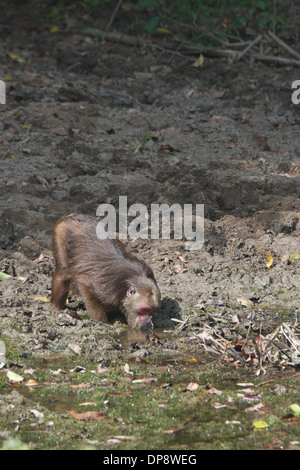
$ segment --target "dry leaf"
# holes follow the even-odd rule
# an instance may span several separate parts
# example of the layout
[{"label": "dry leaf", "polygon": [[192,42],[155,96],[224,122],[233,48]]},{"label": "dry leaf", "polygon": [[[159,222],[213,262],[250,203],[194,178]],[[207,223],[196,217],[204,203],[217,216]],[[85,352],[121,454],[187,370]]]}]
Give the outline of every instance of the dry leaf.
[{"label": "dry leaf", "polygon": [[183,267],[179,265],[175,266],[173,273],[175,274],[179,274],[183,273],[187,271],[187,268]]},{"label": "dry leaf", "polygon": [[192,67],[198,68],[199,67],[203,65],[204,61],[204,57],[201,53],[199,57],[195,62],[192,63]]},{"label": "dry leaf", "polygon": [[10,383],[18,383],[23,381],[24,379],[23,377],[19,375],[12,371],[8,370],[4,372],[6,373],[5,374]]},{"label": "dry leaf", "polygon": [[50,299],[45,296],[41,297],[35,297],[34,300],[39,300],[45,302],[50,302]]},{"label": "dry leaf", "polygon": [[34,414],[35,417],[38,418],[39,421],[42,422],[44,421],[44,414],[41,412],[37,410],[33,410],[35,409],[29,411],[33,414]]},{"label": "dry leaf", "polygon": [[132,383],[148,383],[152,382],[157,381],[157,378],[153,377],[151,377],[149,378],[136,379],[131,382]]},{"label": "dry leaf", "polygon": [[271,254],[269,253],[267,253],[267,257],[268,261],[266,265],[266,268],[270,268],[273,264],[274,260]]},{"label": "dry leaf", "polygon": [[126,363],[124,367],[124,369],[126,373],[126,374],[134,376],[134,372],[130,371],[130,369],[128,363]]},{"label": "dry leaf", "polygon": [[24,383],[25,386],[30,387],[34,387],[38,385],[39,385],[39,383],[32,379],[30,379]]},{"label": "dry leaf", "polygon": [[265,421],[259,420],[260,421],[256,421],[253,423],[253,427],[256,429],[264,429],[269,427],[269,426]]},{"label": "dry leaf", "polygon": [[228,408],[228,405],[220,403],[213,403],[212,406],[216,409]]},{"label": "dry leaf", "polygon": [[217,395],[221,395],[222,393],[222,391],[218,390],[212,386],[212,385],[208,383],[206,386],[206,388],[208,392],[208,393]]},{"label": "dry leaf", "polygon": [[123,442],[119,439],[113,438],[108,439],[106,442],[108,445],[116,445],[121,443]]},{"label": "dry leaf", "polygon": [[20,63],[24,63],[25,61],[26,60],[19,55],[8,49],[6,49],[6,53],[11,59],[15,60]]},{"label": "dry leaf", "polygon": [[238,297],[237,296],[236,301],[243,306],[247,307],[251,307],[253,306],[253,302],[249,299],[245,297]]},{"label": "dry leaf", "polygon": [[191,359],[186,359],[185,362],[192,364],[196,364],[198,362],[196,358],[189,358]]},{"label": "dry leaf", "polygon": [[76,389],[88,388],[90,387],[90,383],[81,383],[79,384],[70,384],[69,387]]},{"label": "dry leaf", "polygon": [[226,91],[227,90],[222,89],[224,90],[215,90],[213,93],[213,97],[216,98],[221,98],[225,95]]},{"label": "dry leaf", "polygon": [[67,413],[74,417],[75,419],[80,420],[94,420],[103,419],[106,417],[106,413],[93,411],[81,412],[77,412],[73,410],[67,410]]},{"label": "dry leaf", "polygon": [[199,384],[191,382],[186,388],[185,391],[194,391],[198,389],[199,388]]},{"label": "dry leaf", "polygon": [[43,253],[41,253],[39,257],[36,259],[32,261],[35,263],[39,263],[44,260],[45,257]]},{"label": "dry leaf", "polygon": [[160,27],[156,29],[156,33],[157,32],[161,34],[172,35],[174,34],[169,30],[165,28]]},{"label": "dry leaf", "polygon": [[74,343],[69,343],[68,347],[76,354],[79,355],[81,354],[81,347],[78,345]]},{"label": "dry leaf", "polygon": [[55,33],[59,31],[61,29],[60,26],[55,25],[53,26],[48,30],[52,33]]},{"label": "dry leaf", "polygon": [[291,262],[295,260],[299,260],[300,258],[300,253],[289,253],[282,256],[281,261],[290,263]]},{"label": "dry leaf", "polygon": [[47,187],[49,186],[49,183],[44,176],[37,174],[36,173],[35,177],[38,182],[44,186]]}]

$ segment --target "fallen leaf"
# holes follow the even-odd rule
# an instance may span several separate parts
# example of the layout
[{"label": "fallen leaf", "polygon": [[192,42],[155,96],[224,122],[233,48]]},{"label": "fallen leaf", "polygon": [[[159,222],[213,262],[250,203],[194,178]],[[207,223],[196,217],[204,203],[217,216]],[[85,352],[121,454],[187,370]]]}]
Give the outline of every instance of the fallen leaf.
[{"label": "fallen leaf", "polygon": [[81,412],[77,412],[73,410],[67,410],[67,413],[74,417],[75,419],[80,420],[95,420],[102,419],[106,418],[106,413],[93,411]]},{"label": "fallen leaf", "polygon": [[4,372],[6,376],[9,381],[9,382],[13,383],[17,382],[21,382],[25,379],[23,377],[19,375],[12,371],[8,370]]},{"label": "fallen leaf", "polygon": [[80,346],[74,343],[69,343],[68,346],[75,354],[80,355],[82,350]]},{"label": "fallen leaf", "polygon": [[49,29],[50,33],[55,33],[59,31],[60,30],[60,26],[54,25],[56,26],[53,26]]},{"label": "fallen leaf", "polygon": [[90,383],[88,382],[86,383],[75,384],[71,384],[68,386],[74,389],[90,388],[88,387],[90,387]]},{"label": "fallen leaf", "polygon": [[170,383],[164,383],[160,385],[160,388],[166,388],[173,385]]},{"label": "fallen leaf", "polygon": [[288,253],[290,254],[286,254],[282,256],[281,261],[286,262],[290,262],[300,259],[300,253]]},{"label": "fallen leaf", "polygon": [[220,403],[213,403],[212,406],[216,409],[228,408],[228,405]]},{"label": "fallen leaf", "polygon": [[226,91],[227,90],[222,89],[224,90],[215,90],[213,93],[213,97],[216,98],[221,98],[225,95]]},{"label": "fallen leaf", "polygon": [[24,382],[24,385],[28,387],[34,387],[40,384],[36,381],[32,379],[27,380],[29,381]]},{"label": "fallen leaf", "polygon": [[126,374],[134,376],[134,372],[130,371],[130,369],[128,363],[126,363],[124,367],[124,369],[126,373]]},{"label": "fallen leaf", "polygon": [[174,34],[169,30],[165,28],[160,27],[156,29],[156,33],[157,32],[161,34],[172,35]]},{"label": "fallen leaf", "polygon": [[167,430],[162,431],[167,434],[172,434],[181,430],[185,428],[184,427],[179,425],[174,425],[173,427]]},{"label": "fallen leaf", "polygon": [[200,54],[200,55],[197,60],[192,63],[192,67],[198,68],[198,67],[202,66],[204,62],[204,58],[203,54]]},{"label": "fallen leaf", "polygon": [[256,421],[253,423],[253,427],[256,429],[264,429],[269,427],[269,426],[265,421],[259,420],[260,421]]},{"label": "fallen leaf", "polygon": [[206,386],[206,388],[208,392],[208,393],[217,395],[221,395],[222,393],[222,391],[218,390],[212,386],[212,385],[208,383]]},{"label": "fallen leaf", "polygon": [[44,260],[45,257],[43,253],[41,253],[39,257],[36,259],[32,261],[35,263],[39,263]]},{"label": "fallen leaf", "polygon": [[264,404],[262,403],[258,403],[254,405],[245,409],[246,412],[259,412],[260,409],[264,407]]},{"label": "fallen leaf", "polygon": [[172,153],[176,150],[169,144],[163,144],[159,146],[158,151],[164,152],[168,153],[168,152]]},{"label": "fallen leaf", "polygon": [[297,404],[292,404],[290,407],[293,413],[296,417],[299,417],[300,415],[300,406]]},{"label": "fallen leaf", "polygon": [[186,388],[185,391],[194,391],[198,389],[199,388],[199,384],[191,382]]},{"label": "fallen leaf", "polygon": [[274,260],[271,254],[269,253],[267,253],[267,257],[268,261],[266,265],[266,268],[270,268],[273,264]]},{"label": "fallen leaf", "polygon": [[105,442],[109,445],[115,445],[120,444],[123,442],[120,439],[112,438],[109,439]]},{"label": "fallen leaf", "polygon": [[136,379],[131,382],[132,383],[148,383],[152,382],[157,381],[157,378],[153,377],[151,377],[149,378]]},{"label": "fallen leaf", "polygon": [[109,367],[107,367],[97,366],[95,371],[97,374],[101,374],[106,372],[109,371]]},{"label": "fallen leaf", "polygon": [[10,278],[13,277],[5,273],[1,272],[0,273],[0,281],[6,279],[6,278]]},{"label": "fallen leaf", "polygon": [[80,373],[86,372],[86,369],[82,366],[78,365],[80,366],[77,366],[73,369],[70,370],[70,372],[82,372]]},{"label": "fallen leaf", "polygon": [[45,296],[41,296],[43,297],[35,297],[34,300],[39,300],[45,302],[50,302],[50,299]]},{"label": "fallen leaf", "polygon": [[253,306],[253,302],[249,299],[245,297],[238,297],[237,296],[236,301],[243,306],[247,307],[251,307]]},{"label": "fallen leaf", "polygon": [[175,274],[179,274],[183,273],[187,271],[187,268],[177,265],[178,266],[175,266],[173,273]]},{"label": "fallen leaf", "polygon": [[6,53],[11,59],[15,60],[20,63],[24,63],[25,61],[25,59],[16,53],[15,53],[12,51],[8,49],[6,49]]},{"label": "fallen leaf", "polygon": [[49,186],[49,183],[44,176],[37,174],[36,173],[35,177],[38,182],[44,186],[47,187]]},{"label": "fallen leaf", "polygon": [[33,414],[34,414],[35,417],[38,418],[39,422],[43,422],[44,420],[44,414],[41,412],[37,410],[33,410],[35,409],[29,411]]}]

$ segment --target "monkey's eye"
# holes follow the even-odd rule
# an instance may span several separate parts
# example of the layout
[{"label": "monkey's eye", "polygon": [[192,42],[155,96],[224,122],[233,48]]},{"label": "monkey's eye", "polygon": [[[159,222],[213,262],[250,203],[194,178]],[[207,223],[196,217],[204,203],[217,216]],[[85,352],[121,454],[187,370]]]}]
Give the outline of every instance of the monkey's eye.
[{"label": "monkey's eye", "polygon": [[130,297],[136,293],[136,288],[135,286],[131,286],[127,291],[127,296]]}]

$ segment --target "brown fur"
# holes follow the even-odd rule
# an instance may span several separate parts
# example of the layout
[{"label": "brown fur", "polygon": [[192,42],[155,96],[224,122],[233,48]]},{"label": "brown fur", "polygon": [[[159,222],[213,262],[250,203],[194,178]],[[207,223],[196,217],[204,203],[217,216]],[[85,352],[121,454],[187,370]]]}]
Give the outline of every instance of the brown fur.
[{"label": "brown fur", "polygon": [[96,232],[97,220],[89,216],[77,214],[72,214],[59,220],[53,229],[52,247],[56,266],[52,282],[52,293],[51,304],[53,308],[60,310],[65,308],[65,303],[69,292],[82,297],[90,316],[97,321],[107,322],[109,317],[117,311],[121,311],[125,316],[129,325],[135,327],[142,327],[148,325],[154,312],[160,308],[161,299],[160,292],[155,280],[152,269],[137,255],[126,252],[124,245],[120,241],[108,238],[104,240],[97,238]]}]

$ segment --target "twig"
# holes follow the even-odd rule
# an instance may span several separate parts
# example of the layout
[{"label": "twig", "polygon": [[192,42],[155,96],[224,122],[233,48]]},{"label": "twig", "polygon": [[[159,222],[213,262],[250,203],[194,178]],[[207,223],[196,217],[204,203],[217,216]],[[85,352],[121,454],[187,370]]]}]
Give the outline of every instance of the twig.
[{"label": "twig", "polygon": [[116,6],[113,12],[109,22],[106,28],[106,32],[108,31],[112,24],[119,9],[123,0],[119,0],[119,1]]},{"label": "twig", "polygon": [[255,40],[250,43],[246,48],[237,55],[236,60],[237,61],[238,61],[253,47],[262,40],[262,35],[258,35]]},{"label": "twig", "polygon": [[300,54],[294,50],[294,49],[287,45],[284,41],[279,38],[273,33],[270,31],[269,30],[268,34],[273,40],[288,52],[293,56],[298,59],[300,60]]},{"label": "twig", "polygon": [[259,61],[272,62],[278,63],[284,65],[291,65],[300,67],[300,61],[298,60],[280,57],[275,56],[265,55],[257,53],[255,53],[254,55],[253,53],[254,60],[255,59]]},{"label": "twig", "polygon": [[[177,48],[178,41],[169,42],[169,47],[163,47],[151,41],[147,41],[140,37],[136,37],[121,33],[115,32],[107,32],[105,35],[105,39],[110,40],[114,42],[118,42],[132,46],[137,47],[148,47],[160,49],[173,54],[179,54],[179,51],[175,52]],[[207,56],[214,57],[236,57],[236,50],[217,48],[219,47],[211,47],[205,46],[201,44],[196,44],[190,43],[186,41],[182,41],[180,44],[181,55],[186,54],[199,54],[201,53]]]}]

